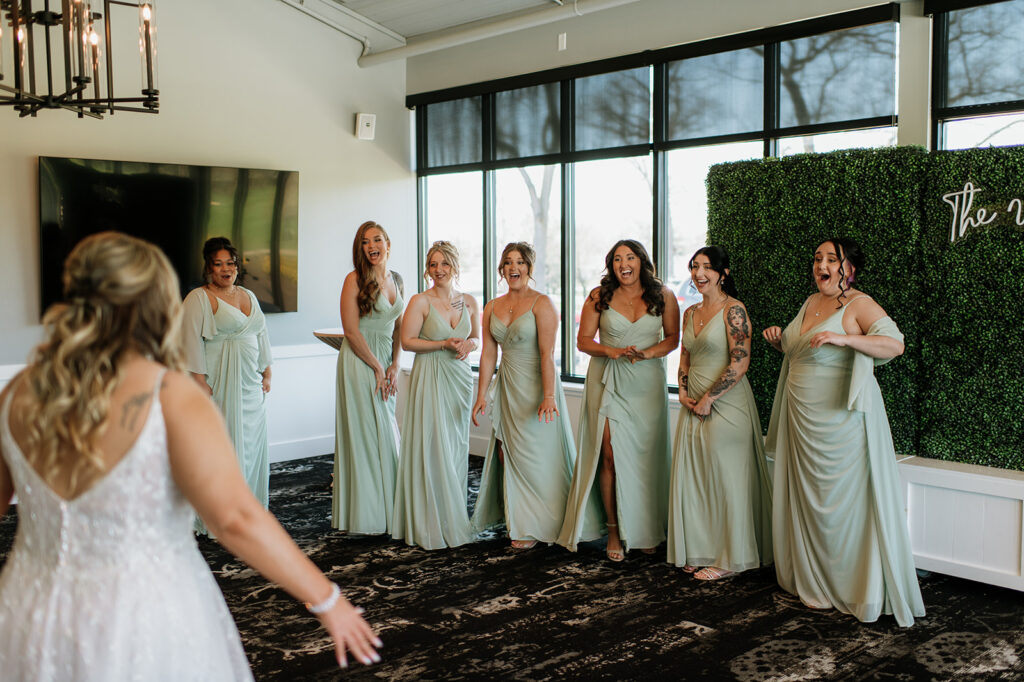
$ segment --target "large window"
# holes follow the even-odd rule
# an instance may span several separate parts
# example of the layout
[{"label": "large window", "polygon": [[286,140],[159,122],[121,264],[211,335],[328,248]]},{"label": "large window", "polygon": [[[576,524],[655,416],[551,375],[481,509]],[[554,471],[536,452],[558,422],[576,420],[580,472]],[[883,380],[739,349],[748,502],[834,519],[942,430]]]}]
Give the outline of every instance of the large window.
[{"label": "large window", "polygon": [[[574,336],[587,295],[592,289],[598,286],[605,271],[605,257],[613,245],[620,239],[633,239],[643,244],[649,253],[653,252],[651,157],[646,156],[606,159],[575,164],[575,222],[576,226],[574,282]],[[573,343],[573,361],[571,365],[575,374],[585,374],[590,357],[574,349]]]},{"label": "large window", "polygon": [[[485,301],[506,291],[496,272],[500,250],[509,241],[529,241],[538,252],[534,286],[551,296],[562,316],[555,360],[566,380],[579,381],[590,359],[574,349],[579,317],[588,292],[600,284],[606,252],[620,239],[632,237],[646,246],[661,276],[683,308],[700,298],[689,282],[688,260],[706,241],[707,217],[705,179],[712,164],[796,153],[895,144],[897,4],[890,4],[751,33],[501,81],[408,97],[407,104],[416,107],[421,202],[420,251],[437,237],[453,240],[464,255],[462,286]],[[678,352],[669,356],[666,380],[674,386]]]},{"label": "large window", "polygon": [[933,88],[936,147],[943,149],[1024,144],[1024,41],[1024,0],[978,4],[968,8],[963,0],[956,2],[938,0],[926,2],[926,11],[934,13],[935,48]]}]

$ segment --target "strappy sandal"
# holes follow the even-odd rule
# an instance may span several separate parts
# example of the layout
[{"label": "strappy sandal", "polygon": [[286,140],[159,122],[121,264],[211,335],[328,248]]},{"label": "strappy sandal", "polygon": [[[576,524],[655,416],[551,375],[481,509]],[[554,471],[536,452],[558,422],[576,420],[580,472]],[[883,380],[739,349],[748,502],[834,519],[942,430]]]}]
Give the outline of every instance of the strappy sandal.
[{"label": "strappy sandal", "polygon": [[[625,554],[624,550],[620,548],[619,550],[606,549],[606,555],[609,560],[613,562],[622,562],[625,558]],[[612,527],[616,528],[618,527],[616,523],[606,523],[606,527]]]},{"label": "strappy sandal", "polygon": [[696,572],[693,577],[698,580],[707,581],[716,581],[736,575],[736,572],[730,571],[713,566],[708,566]]},{"label": "strappy sandal", "polygon": [[537,540],[511,540],[511,548],[518,550],[525,550],[533,548],[537,544]]}]

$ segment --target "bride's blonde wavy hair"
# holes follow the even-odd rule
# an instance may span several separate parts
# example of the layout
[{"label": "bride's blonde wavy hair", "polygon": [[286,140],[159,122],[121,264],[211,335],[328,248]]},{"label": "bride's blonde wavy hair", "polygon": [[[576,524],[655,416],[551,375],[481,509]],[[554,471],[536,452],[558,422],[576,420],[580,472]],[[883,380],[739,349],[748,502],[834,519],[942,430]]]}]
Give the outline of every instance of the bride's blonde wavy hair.
[{"label": "bride's blonde wavy hair", "polygon": [[105,428],[112,393],[121,381],[121,359],[131,350],[176,370],[183,366],[180,342],[181,304],[177,277],[166,256],[152,244],[121,233],[105,232],[86,237],[73,250],[65,262],[63,282],[66,303],[52,305],[43,319],[47,339],[35,349],[26,376],[29,391],[25,391],[26,455],[42,478],[50,484],[66,476],[72,490],[105,470],[105,461],[95,444]]}]

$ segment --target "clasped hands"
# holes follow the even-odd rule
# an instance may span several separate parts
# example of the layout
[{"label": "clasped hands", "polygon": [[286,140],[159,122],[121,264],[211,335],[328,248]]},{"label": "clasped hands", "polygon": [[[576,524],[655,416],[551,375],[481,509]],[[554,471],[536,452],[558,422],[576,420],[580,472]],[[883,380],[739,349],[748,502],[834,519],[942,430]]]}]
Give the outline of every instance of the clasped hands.
[{"label": "clasped hands", "polygon": [[379,367],[375,369],[375,377],[376,383],[374,391],[375,393],[379,392],[383,400],[387,400],[391,397],[397,394],[398,389],[397,382],[397,377],[399,369],[396,365],[389,365],[386,369]]},{"label": "clasped hands", "polygon": [[712,402],[708,400],[706,395],[698,401],[691,398],[681,391],[679,395],[679,400],[681,404],[695,414],[702,423],[711,413]]},{"label": "clasped hands", "polygon": [[608,354],[608,358],[615,360],[624,357],[632,364],[640,360],[649,359],[645,350],[638,349],[633,345],[622,348],[612,348]]},{"label": "clasped hands", "polygon": [[464,360],[475,348],[475,342],[471,339],[462,339],[453,337],[446,339],[443,343],[443,349],[451,352],[455,354],[457,359]]}]

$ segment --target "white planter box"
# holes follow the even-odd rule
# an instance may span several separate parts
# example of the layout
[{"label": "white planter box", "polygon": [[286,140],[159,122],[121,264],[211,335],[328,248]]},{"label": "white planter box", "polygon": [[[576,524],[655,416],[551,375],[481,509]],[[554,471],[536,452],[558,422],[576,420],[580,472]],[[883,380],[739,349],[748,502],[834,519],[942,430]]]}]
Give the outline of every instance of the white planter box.
[{"label": "white planter box", "polygon": [[915,564],[918,568],[1024,591],[1022,520],[1024,505],[1024,473],[988,467],[943,461],[919,457],[909,457],[900,462],[899,469],[903,484]]}]

